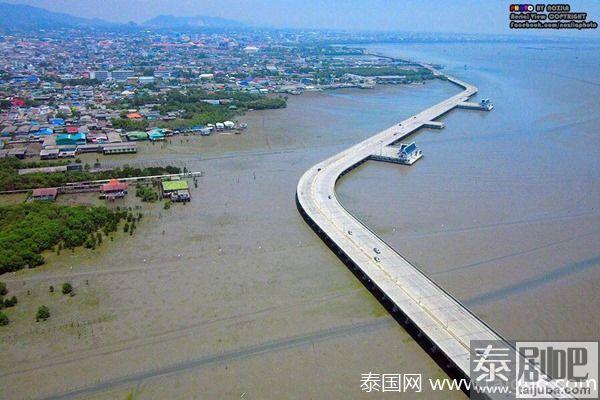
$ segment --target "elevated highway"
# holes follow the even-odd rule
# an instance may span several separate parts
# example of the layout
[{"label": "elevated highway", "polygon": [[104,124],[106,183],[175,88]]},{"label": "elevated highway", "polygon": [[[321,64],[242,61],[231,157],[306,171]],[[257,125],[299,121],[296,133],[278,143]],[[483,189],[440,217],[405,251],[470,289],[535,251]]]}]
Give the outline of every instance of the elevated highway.
[{"label": "elevated highway", "polygon": [[463,88],[461,92],[315,165],[302,176],[297,187],[297,206],[304,218],[319,235],[358,276],[373,290],[393,305],[393,312],[397,312],[406,322],[415,328],[418,336],[423,336],[431,352],[439,354],[449,363],[446,367],[455,367],[461,376],[468,377],[470,368],[470,340],[501,340],[500,336],[458,301],[440,287],[348,212],[338,200],[335,190],[337,179],[367,160],[383,146],[393,145],[423,127],[431,126],[432,121],[462,104],[477,92],[477,87],[452,77],[447,77],[449,81]]}]

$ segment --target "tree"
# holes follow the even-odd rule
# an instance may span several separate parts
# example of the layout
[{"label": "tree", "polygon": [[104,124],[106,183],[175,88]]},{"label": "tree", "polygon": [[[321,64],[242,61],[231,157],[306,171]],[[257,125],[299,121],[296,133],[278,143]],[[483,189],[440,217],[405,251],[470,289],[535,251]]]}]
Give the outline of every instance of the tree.
[{"label": "tree", "polygon": [[49,287],[49,291],[50,293],[54,293],[54,286],[50,285]]},{"label": "tree", "polygon": [[2,282],[0,282],[0,296],[3,296],[7,294],[8,292],[6,285],[6,283]]},{"label": "tree", "polygon": [[39,307],[36,314],[36,322],[39,322],[40,320],[45,321],[49,318],[50,318],[50,311],[48,307],[44,305],[40,306]]},{"label": "tree", "polygon": [[0,326],[4,326],[9,324],[9,320],[7,315],[3,312],[0,312]]},{"label": "tree", "polygon": [[96,242],[95,235],[91,234],[90,235],[84,243],[84,247],[85,247],[89,249],[94,249],[96,244]]},{"label": "tree", "polygon": [[72,293],[73,289],[72,285],[69,283],[67,282],[62,285],[62,293],[64,294],[68,294]]},{"label": "tree", "polygon": [[4,304],[6,308],[12,307],[16,305],[18,302],[17,298],[16,296],[12,296],[9,300],[8,298],[4,300]]}]

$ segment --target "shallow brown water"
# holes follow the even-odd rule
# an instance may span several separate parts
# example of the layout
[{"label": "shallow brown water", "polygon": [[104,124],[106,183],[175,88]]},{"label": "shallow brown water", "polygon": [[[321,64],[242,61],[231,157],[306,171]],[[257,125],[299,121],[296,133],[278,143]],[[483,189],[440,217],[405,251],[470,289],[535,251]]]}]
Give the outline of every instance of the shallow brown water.
[{"label": "shallow brown water", "polygon": [[[453,93],[455,89],[440,82],[416,87],[386,87],[376,91],[341,91],[293,97],[285,110],[252,113],[243,119],[250,125],[245,134],[185,138],[164,147],[145,144],[133,162],[123,157],[107,159],[112,163],[179,163],[204,174],[197,189],[192,187],[193,202],[163,210],[160,204],[144,207],[145,216],[133,237],[118,233],[111,242],[95,252],[84,250],[49,258],[48,264],[35,271],[23,271],[7,278],[10,289],[22,299],[8,331],[1,333],[4,345],[0,361],[1,398],[47,398],[82,387],[79,398],[124,398],[132,388],[139,388],[138,398],[243,398],[360,398],[360,374],[371,371],[383,373],[419,372],[431,376],[444,376],[438,367],[408,336],[300,218],[294,203],[295,186],[302,173],[316,162],[385,127]],[[78,295],[72,298],[47,293],[49,284],[58,286],[67,279],[74,284]],[[46,324],[35,324],[31,318],[40,302],[50,306],[53,316]],[[130,195],[125,205],[140,204]]]}]

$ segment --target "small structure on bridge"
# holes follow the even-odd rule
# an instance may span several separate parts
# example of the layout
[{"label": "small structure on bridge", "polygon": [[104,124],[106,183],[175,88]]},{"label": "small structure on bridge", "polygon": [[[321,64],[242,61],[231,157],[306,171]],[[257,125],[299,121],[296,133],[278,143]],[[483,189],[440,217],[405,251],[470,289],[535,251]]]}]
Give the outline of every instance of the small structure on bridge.
[{"label": "small structure on bridge", "polygon": [[430,121],[423,124],[424,129],[425,128],[436,129],[442,129],[445,127],[444,123],[436,121]]},{"label": "small structure on bridge", "polygon": [[478,103],[465,101],[458,104],[457,108],[473,110],[487,111],[491,111],[494,107],[494,106],[489,99],[483,99]]},{"label": "small structure on bridge", "polygon": [[415,142],[408,144],[401,144],[401,146],[398,155],[400,162],[407,165],[411,165],[418,160],[423,156],[421,149],[416,146]]},{"label": "small structure on bridge", "polygon": [[403,144],[399,147],[395,146],[386,146],[381,148],[379,154],[374,154],[369,157],[370,160],[389,162],[407,165],[412,165],[424,155],[421,150],[416,146],[415,142],[408,144]]}]

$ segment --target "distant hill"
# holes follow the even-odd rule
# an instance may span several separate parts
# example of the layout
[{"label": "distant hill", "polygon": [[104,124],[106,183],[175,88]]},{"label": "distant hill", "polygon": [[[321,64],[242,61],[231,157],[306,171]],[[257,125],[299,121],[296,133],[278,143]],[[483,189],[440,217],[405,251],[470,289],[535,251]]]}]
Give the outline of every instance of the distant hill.
[{"label": "distant hill", "polygon": [[[73,16],[69,14],[52,12],[42,8],[19,4],[0,2],[0,29],[41,29],[64,28],[104,28],[127,29],[135,29],[139,27],[133,23],[127,24],[118,24],[95,18],[91,19]],[[246,26],[238,21],[218,17],[200,16],[189,16],[181,17],[169,15],[160,15],[145,22],[142,26],[161,29],[186,29],[208,28],[217,29],[238,28]]]},{"label": "distant hill", "polygon": [[107,27],[115,26],[117,25],[100,19],[90,19],[77,17],[64,13],[56,13],[40,8],[26,5],[5,3],[0,2],[0,28],[9,29],[42,29],[72,27]]},{"label": "distant hill", "polygon": [[160,15],[146,21],[143,25],[146,26],[156,28],[237,28],[244,27],[245,25],[239,21],[216,17],[202,16],[186,16]]}]

